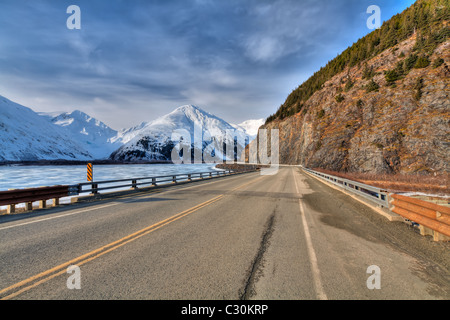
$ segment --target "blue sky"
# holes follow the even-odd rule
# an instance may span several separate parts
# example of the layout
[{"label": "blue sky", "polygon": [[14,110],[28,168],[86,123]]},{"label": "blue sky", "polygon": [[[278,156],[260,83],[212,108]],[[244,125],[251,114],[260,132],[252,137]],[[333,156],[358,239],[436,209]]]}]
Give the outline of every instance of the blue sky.
[{"label": "blue sky", "polygon": [[[265,118],[276,111],[290,92],[337,55],[365,35],[371,32],[365,24],[369,16],[366,11],[370,5],[380,6],[382,22],[410,6],[415,1],[409,0],[160,0],[147,1],[129,0],[91,1],[61,0],[0,0],[0,95],[41,112],[81,110],[101,120],[115,129],[119,129],[136,125],[143,121],[150,121],[184,104],[194,104],[232,123],[238,123],[250,119]],[[81,30],[69,30],[65,24],[69,15],[66,11],[71,4],[81,8]]]}]

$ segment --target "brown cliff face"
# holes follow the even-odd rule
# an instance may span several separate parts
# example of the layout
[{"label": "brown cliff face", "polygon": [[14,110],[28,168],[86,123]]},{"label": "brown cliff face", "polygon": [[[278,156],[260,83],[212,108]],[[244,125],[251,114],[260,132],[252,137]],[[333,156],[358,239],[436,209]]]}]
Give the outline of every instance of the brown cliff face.
[{"label": "brown cliff face", "polygon": [[[450,146],[450,69],[450,41],[442,42],[428,58],[431,63],[427,66],[416,65],[405,75],[394,81],[390,81],[384,72],[393,70],[413,54],[417,35],[413,36],[367,61],[367,65],[362,64],[349,68],[333,77],[328,81],[304,103],[302,111],[288,118],[272,121],[262,127],[268,129],[279,129],[280,141],[280,162],[284,164],[299,164],[312,168],[321,168],[335,171],[385,173],[422,173],[449,172]],[[373,72],[370,77],[365,77],[366,68],[372,68]],[[371,90],[367,86],[375,83],[379,86]],[[432,62],[444,59],[438,67]]]}]

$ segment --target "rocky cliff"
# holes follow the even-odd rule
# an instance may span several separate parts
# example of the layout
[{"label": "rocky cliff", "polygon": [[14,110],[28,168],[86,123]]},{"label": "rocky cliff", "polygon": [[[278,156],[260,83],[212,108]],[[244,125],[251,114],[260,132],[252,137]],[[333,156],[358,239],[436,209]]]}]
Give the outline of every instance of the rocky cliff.
[{"label": "rocky cliff", "polygon": [[299,164],[312,168],[319,168],[344,172],[399,173],[419,173],[449,172],[450,146],[450,72],[449,68],[450,48],[448,21],[440,21],[439,41],[434,42],[434,46],[425,50],[423,34],[416,32],[394,45],[370,58],[346,68],[323,82],[321,86],[305,100],[289,106],[283,105],[277,114],[282,114],[283,110],[296,110],[287,116],[277,117],[271,116],[262,128],[279,130],[280,140],[280,162],[286,164]]},{"label": "rocky cliff", "polygon": [[[282,120],[275,120],[262,127],[268,129],[279,129],[280,141],[280,162],[287,164],[300,164],[313,168],[324,168],[335,171],[386,173],[435,172],[449,172],[450,146],[450,71],[448,66],[450,57],[450,42],[446,41],[435,50],[430,60],[444,59],[443,63],[437,67],[431,63],[426,68],[414,68],[402,79],[392,84],[387,83],[385,72],[394,69],[404,56],[409,56],[416,41],[416,35],[371,59],[363,66],[356,66],[338,74],[324,84],[323,88],[311,96],[303,107],[304,111]],[[363,73],[368,66],[375,73],[372,79],[365,79]],[[379,87],[371,91],[368,87],[373,82]],[[352,85],[346,85],[350,80]]]}]

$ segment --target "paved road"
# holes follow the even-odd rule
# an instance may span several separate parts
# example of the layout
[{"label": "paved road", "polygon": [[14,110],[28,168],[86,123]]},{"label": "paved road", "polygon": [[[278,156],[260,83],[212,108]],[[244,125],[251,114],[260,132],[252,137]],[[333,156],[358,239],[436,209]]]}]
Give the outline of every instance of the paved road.
[{"label": "paved road", "polygon": [[[254,173],[209,180],[136,195],[45,210],[35,216],[10,221],[0,216],[0,297],[7,299],[227,299],[291,300],[316,299],[450,299],[449,263],[449,243],[436,243],[420,235],[404,223],[390,222],[364,205],[292,167],[282,167],[276,175],[266,176]],[[67,273],[70,265],[77,265],[79,272]],[[80,289],[68,289],[67,283],[74,285],[80,284]]]}]

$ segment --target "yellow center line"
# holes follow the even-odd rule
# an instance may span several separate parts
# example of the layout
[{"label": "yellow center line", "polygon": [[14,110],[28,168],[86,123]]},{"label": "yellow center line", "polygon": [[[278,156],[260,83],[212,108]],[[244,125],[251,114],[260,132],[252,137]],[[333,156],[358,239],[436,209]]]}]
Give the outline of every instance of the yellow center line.
[{"label": "yellow center line", "polygon": [[[199,204],[193,207],[138,231],[113,242],[87,253],[76,258],[40,273],[1,290],[0,291],[0,296],[15,289],[22,288],[2,298],[0,300],[5,300],[13,298],[21,294],[66,272],[67,267],[74,265],[80,266],[101,256],[140,238],[167,225],[203,208],[222,199],[226,195],[222,194],[209,200]],[[263,178],[264,177],[260,177],[231,190],[231,193],[242,188]]]}]

